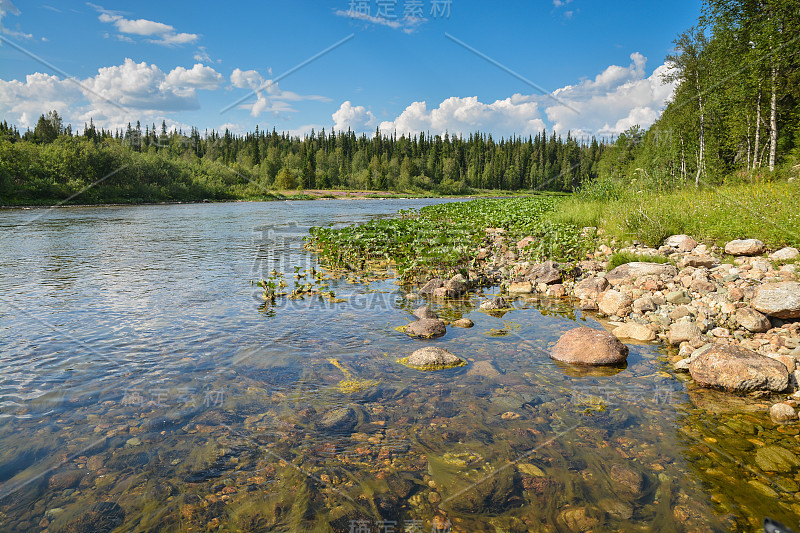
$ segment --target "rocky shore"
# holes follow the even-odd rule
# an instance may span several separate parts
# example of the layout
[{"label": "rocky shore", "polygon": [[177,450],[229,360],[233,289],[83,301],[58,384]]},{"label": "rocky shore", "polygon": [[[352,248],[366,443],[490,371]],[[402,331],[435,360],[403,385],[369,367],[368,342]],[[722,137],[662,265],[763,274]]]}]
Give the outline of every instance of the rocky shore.
[{"label": "rocky shore", "polygon": [[[800,396],[800,293],[798,249],[787,247],[769,253],[763,242],[753,239],[730,241],[722,247],[699,243],[688,235],[672,235],[657,249],[635,244],[621,248],[610,240],[576,264],[537,263],[527,260],[526,250],[534,240],[530,236],[513,243],[502,229],[487,228],[485,241],[467,278],[459,275],[450,280],[433,279],[420,288],[419,293],[434,298],[452,298],[477,285],[499,285],[508,296],[540,294],[550,297],[573,299],[581,310],[598,318],[613,335],[624,342],[662,342],[672,347],[670,359],[676,370],[689,372],[694,381],[701,386],[760,397],[773,393],[786,393],[785,400],[772,408],[772,418],[785,423],[797,419],[796,407]],[[608,354],[609,339],[597,339],[601,361],[592,361],[592,350],[569,356],[577,364],[604,364],[621,361]],[[609,262],[616,252],[637,259],[608,270]],[[506,306],[500,297],[480,305],[484,311]],[[585,235],[598,230],[584,228]]]}]

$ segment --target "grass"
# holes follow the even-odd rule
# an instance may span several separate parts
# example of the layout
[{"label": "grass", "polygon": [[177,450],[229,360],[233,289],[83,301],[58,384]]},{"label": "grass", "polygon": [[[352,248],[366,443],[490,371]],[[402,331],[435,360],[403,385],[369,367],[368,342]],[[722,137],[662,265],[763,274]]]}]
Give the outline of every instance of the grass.
[{"label": "grass", "polygon": [[630,252],[616,252],[611,257],[608,263],[607,270],[610,271],[617,267],[627,263],[636,262],[663,263],[669,262],[669,259],[660,255],[649,255],[637,254]]},{"label": "grass", "polygon": [[575,195],[561,203],[552,218],[555,222],[575,225],[601,227],[620,241],[637,240],[651,246],[659,246],[669,235],[686,233],[699,241],[712,241],[718,244],[741,238],[757,238],[764,241],[770,249],[800,245],[800,211],[797,198],[800,193],[798,182],[764,182],[760,183],[724,186],[712,189],[696,189],[692,187],[668,193],[629,191],[624,197],[610,200],[590,199]]}]

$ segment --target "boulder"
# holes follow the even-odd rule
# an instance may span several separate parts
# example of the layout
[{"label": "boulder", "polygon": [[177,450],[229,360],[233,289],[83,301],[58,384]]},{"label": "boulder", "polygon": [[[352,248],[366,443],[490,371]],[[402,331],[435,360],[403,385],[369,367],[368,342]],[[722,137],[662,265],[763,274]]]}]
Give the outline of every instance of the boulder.
[{"label": "boulder", "polygon": [[434,278],[429,281],[419,290],[419,294],[428,295],[432,294],[435,289],[439,288],[444,286],[444,280],[438,278]]},{"label": "boulder", "polygon": [[457,293],[453,290],[444,286],[436,288],[430,293],[433,298],[440,299],[445,299],[457,297]]},{"label": "boulder", "polygon": [[633,309],[641,313],[655,311],[657,307],[653,299],[649,296],[643,296],[633,302]]},{"label": "boulder", "polygon": [[406,328],[406,333],[419,337],[430,338],[439,337],[445,335],[446,331],[446,325],[442,320],[425,318],[409,324]]},{"label": "boulder", "polygon": [[793,407],[784,403],[776,403],[770,409],[770,416],[773,421],[780,423],[786,423],[794,421],[798,419],[798,415]]},{"label": "boulder", "polygon": [[622,316],[627,314],[627,310],[631,306],[632,302],[629,296],[621,292],[614,290],[610,290],[605,292],[598,303],[599,310],[603,313],[609,316]]},{"label": "boulder", "polygon": [[568,331],[563,334],[550,353],[551,358],[563,362],[582,365],[613,365],[626,362],[629,349],[613,335],[605,331],[597,330],[586,327],[580,327]]},{"label": "boulder", "polygon": [[465,277],[461,273],[454,276],[443,285],[452,291],[457,295],[465,294],[469,289],[469,283]]},{"label": "boulder", "polygon": [[665,240],[664,244],[672,248],[675,248],[683,252],[690,252],[696,248],[698,244],[696,241],[687,235],[674,235],[669,237]]},{"label": "boulder", "polygon": [[769,259],[773,261],[787,261],[792,260],[796,258],[800,255],[800,251],[796,248],[792,247],[785,247],[769,255]]},{"label": "boulder", "polygon": [[510,284],[508,291],[511,294],[529,294],[533,292],[533,285],[527,281],[521,282],[515,282]]},{"label": "boulder", "polygon": [[535,280],[536,283],[542,283],[548,285],[562,282],[561,281],[561,269],[557,263],[553,261],[547,261],[531,269],[531,275]]},{"label": "boulder", "polygon": [[668,336],[670,344],[677,345],[685,341],[690,341],[700,336],[702,332],[698,326],[692,320],[681,320],[683,321],[676,322],[671,325]]},{"label": "boulder", "polygon": [[506,309],[510,307],[504,298],[500,297],[496,297],[485,301],[481,303],[480,308],[483,310],[497,310]]},{"label": "boulder", "polygon": [[406,365],[415,368],[429,370],[442,369],[465,365],[465,361],[447,350],[441,348],[428,346],[415,351],[401,362]]},{"label": "boulder", "polygon": [[463,328],[470,328],[474,326],[474,322],[470,319],[466,318],[462,318],[457,320],[452,323],[453,326]]},{"label": "boulder", "polygon": [[595,298],[600,294],[608,289],[609,285],[608,281],[604,278],[600,277],[593,277],[582,280],[573,290],[574,296],[582,300],[588,298]]},{"label": "boulder", "polygon": [[725,246],[725,253],[737,256],[750,256],[762,254],[766,249],[765,245],[762,241],[755,239],[747,239],[743,240],[735,240],[728,242]]},{"label": "boulder", "polygon": [[695,382],[704,387],[715,388],[735,392],[748,392],[758,390],[781,392],[789,386],[789,374],[785,365],[778,361],[738,346],[730,345],[714,345],[695,359],[689,366],[690,373]]},{"label": "boulder", "polygon": [[719,260],[712,256],[706,255],[702,256],[698,255],[689,255],[682,259],[679,264],[680,268],[692,267],[697,268],[710,268],[719,263]]},{"label": "boulder", "polygon": [[429,306],[423,306],[414,310],[413,315],[420,319],[439,319],[438,315],[431,310]]},{"label": "boulder", "polygon": [[668,264],[644,262],[631,262],[619,266],[609,272],[606,276],[607,281],[614,286],[631,283],[640,277],[647,275],[660,276],[664,275],[673,277],[678,274],[675,266]]},{"label": "boulder", "polygon": [[766,316],[755,310],[750,308],[741,308],[736,310],[734,317],[736,323],[751,332],[756,333],[762,333],[767,331],[771,328],[771,324],[769,320]]},{"label": "boulder", "polygon": [[763,284],[756,289],[751,303],[752,307],[764,314],[769,316],[783,319],[800,318],[800,282],[795,282],[788,281],[784,282],[772,283]]},{"label": "boulder", "polygon": [[333,409],[325,413],[317,423],[317,427],[324,431],[348,433],[354,429],[358,421],[358,417],[355,411],[350,407],[344,407]]},{"label": "boulder", "polygon": [[655,333],[650,327],[632,322],[629,322],[615,328],[611,333],[618,338],[625,338],[632,339],[643,342],[652,341],[657,337]]}]

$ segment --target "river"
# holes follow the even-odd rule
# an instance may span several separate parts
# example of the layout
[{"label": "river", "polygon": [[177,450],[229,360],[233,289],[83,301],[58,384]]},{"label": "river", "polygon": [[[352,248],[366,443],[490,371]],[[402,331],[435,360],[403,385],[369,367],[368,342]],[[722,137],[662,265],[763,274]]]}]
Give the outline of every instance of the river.
[{"label": "river", "polygon": [[[394,281],[337,276],[324,279],[338,300],[280,298],[275,306],[267,306],[254,282],[275,270],[284,273],[289,287],[310,282],[324,271],[302,244],[310,226],[351,224],[440,201],[395,199],[0,210],[0,529],[4,531],[334,531],[338,532],[697,531],[756,531],[766,515],[796,526],[800,509],[797,469],[762,471],[755,461],[758,450],[772,444],[797,448],[799,430],[770,423],[766,403],[698,390],[670,370],[663,347],[633,343],[626,368],[586,372],[550,361],[545,352],[561,333],[579,324],[603,327],[565,302],[529,297],[515,299],[513,310],[501,316],[481,312],[477,306],[491,291],[448,303],[430,303],[445,319],[470,318],[476,323],[472,329],[448,328],[447,336],[433,341],[412,340],[395,328],[407,324],[416,305]],[[426,342],[447,348],[468,360],[468,366],[439,372],[418,372],[396,362]]]}]

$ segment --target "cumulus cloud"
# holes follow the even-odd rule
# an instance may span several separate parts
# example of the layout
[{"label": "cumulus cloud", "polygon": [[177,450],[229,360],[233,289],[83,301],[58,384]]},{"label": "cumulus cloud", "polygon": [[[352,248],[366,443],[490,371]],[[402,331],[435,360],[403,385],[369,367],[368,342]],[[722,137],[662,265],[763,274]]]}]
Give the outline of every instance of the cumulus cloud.
[{"label": "cumulus cloud", "polygon": [[[668,64],[659,65],[648,77],[646,73],[647,58],[638,53],[632,53],[630,65],[626,67],[611,65],[592,78],[556,90],[551,95],[519,94],[489,103],[482,102],[476,97],[450,97],[431,109],[425,101],[413,102],[394,119],[380,123],[382,133],[415,134],[419,132],[465,134],[478,130],[506,136],[534,134],[546,129],[565,135],[569,131],[575,136],[607,136],[616,135],[636,124],[647,128],[656,120],[675,88],[674,84],[663,84],[662,77],[670,68]],[[336,129],[369,133],[374,131],[376,119],[370,111],[347,100],[332,116]]]},{"label": "cumulus cloud", "polygon": [[88,4],[100,13],[98,18],[101,22],[112,24],[119,31],[121,36],[120,40],[134,42],[128,35],[133,35],[150,38],[145,40],[150,43],[168,46],[185,44],[194,42],[199,39],[198,34],[180,33],[172,26],[164,23],[143,19],[128,19],[118,12],[107,10],[101,6],[89,3]]},{"label": "cumulus cloud", "polygon": [[212,68],[198,63],[190,69],[186,69],[180,66],[175,68],[166,76],[165,81],[170,85],[178,87],[185,87],[208,90],[215,90],[221,87],[224,82],[224,77]]},{"label": "cumulus cloud", "polygon": [[301,95],[295,92],[282,90],[277,82],[266,79],[256,70],[243,70],[236,68],[232,73],[230,78],[233,88],[248,89],[256,93],[257,98],[255,103],[244,102],[239,108],[250,110],[251,116],[256,117],[267,111],[277,117],[282,114],[295,111],[288,102],[294,102],[312,100],[316,101],[329,102],[329,98],[318,95]]},{"label": "cumulus cloud", "polygon": [[64,114],[67,122],[73,121],[77,126],[92,118],[99,127],[116,128],[141,119],[147,121],[172,112],[199,109],[197,90],[217,90],[224,82],[224,78],[212,68],[197,64],[190,69],[178,67],[166,73],[154,64],[137,63],[127,58],[121,65],[100,68],[96,75],[80,81],[67,80],[41,73],[29,75],[24,82],[16,80],[6,81],[0,79],[0,114],[8,117],[23,128],[32,126],[41,113],[54,109]]},{"label": "cumulus cloud", "polygon": [[374,114],[363,106],[353,106],[350,101],[346,101],[340,107],[332,116],[334,123],[334,129],[340,131],[346,131],[349,129],[357,133],[370,131],[374,131],[378,123],[377,119]]},{"label": "cumulus cloud", "polygon": [[675,89],[675,83],[663,84],[662,76],[672,68],[666,62],[656,68],[650,76],[646,76],[646,58],[637,52],[630,55],[632,62],[628,67],[610,66],[592,80],[586,80],[578,84],[564,87],[552,93],[561,101],[568,105],[557,104],[549,106],[546,110],[546,114],[555,131],[564,133],[569,130],[583,134],[593,134],[601,136],[617,135],[629,127],[637,124],[648,128],[656,119]]}]

